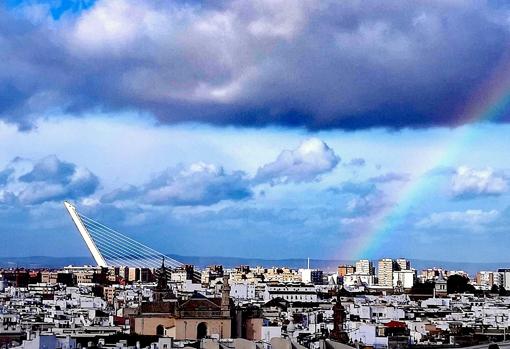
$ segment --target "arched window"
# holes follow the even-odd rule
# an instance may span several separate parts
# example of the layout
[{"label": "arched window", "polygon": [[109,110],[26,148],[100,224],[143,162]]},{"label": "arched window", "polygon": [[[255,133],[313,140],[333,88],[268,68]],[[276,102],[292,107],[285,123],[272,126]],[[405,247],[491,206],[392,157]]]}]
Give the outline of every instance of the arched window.
[{"label": "arched window", "polygon": [[206,337],[207,335],[207,323],[203,322],[202,322],[197,325],[197,339],[201,339]]},{"label": "arched window", "polygon": [[164,334],[164,326],[160,324],[160,325],[157,326],[156,331],[156,335],[159,336],[163,336]]}]

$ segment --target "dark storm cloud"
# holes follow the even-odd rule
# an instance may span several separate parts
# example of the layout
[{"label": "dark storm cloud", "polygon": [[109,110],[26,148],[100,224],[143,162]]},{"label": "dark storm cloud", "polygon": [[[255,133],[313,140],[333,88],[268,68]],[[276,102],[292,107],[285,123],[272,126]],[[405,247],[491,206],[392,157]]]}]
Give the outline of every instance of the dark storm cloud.
[{"label": "dark storm cloud", "polygon": [[194,121],[216,124],[259,126],[274,124],[293,127],[358,129],[379,126],[395,128],[458,124],[458,109],[466,103],[475,88],[496,68],[507,50],[510,37],[506,19],[510,13],[506,7],[493,8],[481,2],[437,1],[366,1],[224,1],[212,5],[207,2],[142,2],[126,0],[102,0],[77,13],[42,16],[43,10],[31,6],[13,9],[0,8],[0,112],[2,118],[23,127],[30,127],[34,119],[50,113],[61,112],[78,115],[85,112],[133,110],[153,115],[163,123]]}]

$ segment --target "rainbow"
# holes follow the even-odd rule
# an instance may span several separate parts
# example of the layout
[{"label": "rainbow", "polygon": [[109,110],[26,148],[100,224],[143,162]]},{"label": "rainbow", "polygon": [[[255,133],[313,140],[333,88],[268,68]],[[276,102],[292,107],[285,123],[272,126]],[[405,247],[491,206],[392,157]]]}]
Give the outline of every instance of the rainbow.
[{"label": "rainbow", "polygon": [[510,108],[510,54],[505,54],[494,68],[492,73],[471,96],[469,104],[459,108],[455,114],[457,122],[456,126],[463,128],[449,142],[442,153],[425,159],[420,159],[420,163],[416,163],[418,175],[401,186],[395,196],[394,204],[379,212],[371,222],[362,227],[361,231],[356,236],[345,241],[339,252],[338,257],[343,260],[353,260],[363,258],[375,258],[382,257],[377,253],[385,243],[389,243],[392,232],[403,225],[408,214],[414,206],[425,198],[431,191],[436,190],[440,186],[441,176],[431,176],[430,173],[435,169],[452,165],[462,152],[465,145],[469,144],[482,135],[478,127],[460,126],[472,123],[483,123],[491,121],[496,121],[503,116]]}]

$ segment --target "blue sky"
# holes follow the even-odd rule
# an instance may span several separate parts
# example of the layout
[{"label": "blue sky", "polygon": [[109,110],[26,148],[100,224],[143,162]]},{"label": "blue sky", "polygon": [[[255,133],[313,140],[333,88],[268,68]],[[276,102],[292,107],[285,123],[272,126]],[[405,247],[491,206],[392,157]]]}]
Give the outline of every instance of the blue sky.
[{"label": "blue sky", "polygon": [[[509,9],[496,2],[470,4],[456,1],[401,3],[359,2],[231,1],[214,2],[101,0],[97,1],[10,1],[0,7],[0,105],[0,256],[48,255],[53,256],[88,255],[63,208],[62,200],[69,199],[88,215],[164,252],[188,255],[246,256],[272,258],[304,257],[323,258],[405,256],[413,258],[449,260],[507,261],[510,170],[508,110],[502,110],[497,122],[466,122],[458,112],[477,98],[476,92],[507,56],[510,29],[507,23]],[[396,210],[402,217],[383,234],[377,232]],[[350,251],[357,241],[364,241],[373,248]]]}]

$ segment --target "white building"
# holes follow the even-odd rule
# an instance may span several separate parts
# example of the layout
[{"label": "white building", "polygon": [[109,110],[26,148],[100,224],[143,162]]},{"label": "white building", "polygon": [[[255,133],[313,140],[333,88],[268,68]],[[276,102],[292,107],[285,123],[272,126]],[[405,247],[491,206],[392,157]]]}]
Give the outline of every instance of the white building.
[{"label": "white building", "polygon": [[294,284],[267,284],[265,289],[263,298],[266,302],[273,299],[278,298],[282,298],[287,301],[292,302],[317,302],[317,293],[315,287],[312,285],[307,285],[299,283]]},{"label": "white building", "polygon": [[360,342],[367,346],[375,348],[388,348],[388,337],[378,336],[378,328],[375,324],[356,323],[357,328],[349,329],[349,337],[351,341]]},{"label": "white building", "polygon": [[234,299],[240,299],[244,300],[255,299],[256,297],[256,286],[255,284],[243,283],[232,283],[231,285],[230,296]]},{"label": "white building", "polygon": [[312,269],[306,268],[308,269],[299,269],[298,272],[301,276],[301,279],[303,283],[310,284],[322,284],[323,282],[323,273],[321,270],[317,269]]},{"label": "white building", "polygon": [[183,270],[178,270],[180,271],[172,271],[170,280],[172,281],[170,282],[182,283],[186,281],[187,279],[187,272]]},{"label": "white building", "polygon": [[12,334],[21,332],[21,326],[19,322],[19,315],[16,314],[0,313],[0,335]]},{"label": "white building", "polygon": [[510,290],[510,269],[506,268],[504,269],[498,269],[498,271],[500,275],[500,285],[502,285],[506,290]]},{"label": "white building", "polygon": [[343,281],[344,286],[350,286],[348,287],[356,286],[360,286],[362,285],[367,286],[371,286],[375,284],[375,276],[373,275],[357,273],[357,271],[355,274],[351,274],[344,276]]},{"label": "white building", "polygon": [[361,274],[372,275],[373,273],[373,263],[367,259],[362,259],[360,260],[359,260],[355,263],[356,273]]},{"label": "white building", "polygon": [[33,334],[27,334],[28,339],[23,341],[22,345],[18,347],[14,347],[14,349],[72,349],[77,348],[77,344],[76,340],[69,337],[61,338],[55,336],[55,334],[43,334],[35,333]]},{"label": "white building", "polygon": [[405,289],[409,289],[412,288],[415,282],[416,278],[416,271],[414,270],[401,270],[397,271],[393,271],[393,287],[395,287],[399,286],[399,285]]},{"label": "white building", "polygon": [[372,321],[379,321],[400,320],[405,319],[405,311],[402,309],[393,306],[379,305],[372,304],[374,305],[352,305],[349,313],[353,315],[358,315],[362,319]]},{"label": "white building", "polygon": [[312,269],[307,268],[305,269],[299,269],[298,271],[301,276],[302,282],[305,283],[312,283]]}]

